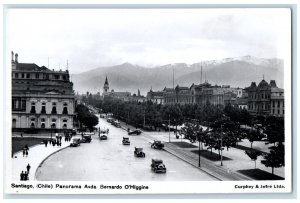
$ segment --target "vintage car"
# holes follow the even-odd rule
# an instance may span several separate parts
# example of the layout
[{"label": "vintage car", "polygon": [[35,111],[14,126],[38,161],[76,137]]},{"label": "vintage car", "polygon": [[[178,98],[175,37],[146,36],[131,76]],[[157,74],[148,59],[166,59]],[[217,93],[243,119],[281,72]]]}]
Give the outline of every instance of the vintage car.
[{"label": "vintage car", "polygon": [[116,120],[114,120],[113,122],[112,120],[112,125],[113,125],[118,128],[122,127],[121,126],[120,122]]},{"label": "vintage car", "polygon": [[92,139],[91,136],[92,135],[84,135],[80,141],[82,143],[90,143]]},{"label": "vintage car", "polygon": [[107,134],[102,133],[101,132],[99,136],[100,140],[107,140],[108,136],[107,138]]},{"label": "vintage car", "polygon": [[157,149],[161,149],[165,146],[164,145],[161,141],[155,141],[151,144],[151,148]]},{"label": "vintage car", "polygon": [[134,154],[136,157],[145,157],[145,153],[143,152],[143,148],[139,148],[135,147]]},{"label": "vintage car", "polygon": [[137,130],[130,131],[129,130],[128,135],[134,135],[132,134],[140,135],[142,133],[141,130],[135,129]]},{"label": "vintage car", "polygon": [[75,138],[74,140],[73,138],[71,145],[70,143],[70,147],[75,147],[80,146],[80,144],[81,140],[79,138]]},{"label": "vintage car", "polygon": [[122,141],[123,145],[130,145],[130,141],[128,137],[123,137],[123,140]]},{"label": "vintage car", "polygon": [[105,134],[108,134],[109,133],[109,129],[100,129],[100,133],[103,134],[101,133]]},{"label": "vintage car", "polygon": [[155,173],[166,173],[166,169],[167,170],[161,159],[152,159],[151,168]]}]

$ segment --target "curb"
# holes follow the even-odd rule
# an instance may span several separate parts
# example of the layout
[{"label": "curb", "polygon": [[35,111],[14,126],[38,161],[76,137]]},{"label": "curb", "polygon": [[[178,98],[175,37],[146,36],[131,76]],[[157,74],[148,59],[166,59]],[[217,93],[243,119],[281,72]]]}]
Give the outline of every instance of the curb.
[{"label": "curb", "polygon": [[204,169],[200,167],[196,166],[192,163],[188,161],[177,155],[176,154],[169,151],[164,148],[163,149],[163,150],[169,153],[170,154],[171,154],[176,157],[191,165],[196,168],[213,177],[220,181],[224,181],[222,179],[216,176]]},{"label": "curb", "polygon": [[69,146],[68,144],[68,146],[61,148],[58,150],[50,154],[44,158],[38,166],[35,171],[34,178],[35,181],[36,179],[36,175],[37,171],[48,158],[56,153],[57,153],[71,146]]}]

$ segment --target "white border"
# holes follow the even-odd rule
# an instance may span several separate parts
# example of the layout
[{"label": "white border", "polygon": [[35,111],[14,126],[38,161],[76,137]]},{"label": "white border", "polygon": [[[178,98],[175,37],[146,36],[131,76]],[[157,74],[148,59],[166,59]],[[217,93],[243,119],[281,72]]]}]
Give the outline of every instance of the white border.
[{"label": "white border", "polygon": [[[278,193],[291,191],[291,166],[292,160],[291,153],[291,136],[286,136],[286,160],[286,172],[285,189],[273,190],[248,190],[238,191],[232,188],[232,186],[238,183],[236,182],[227,181],[220,184],[220,182],[208,182],[201,181],[199,186],[198,182],[189,182],[183,186],[184,182],[180,182],[181,187],[185,188],[183,192],[179,187],[174,187],[174,184],[179,182],[170,182],[166,183],[158,182],[150,182],[149,187],[155,187],[150,193],[155,194],[163,192],[164,193],[185,193],[185,191],[194,191],[191,193],[199,193],[199,190],[195,190],[195,188],[200,187],[202,193]],[[291,69],[285,69],[284,77],[285,85],[284,85],[286,104],[285,108],[286,114],[285,123],[286,121],[286,126],[291,126],[291,77]],[[81,189],[80,191],[74,191],[70,192],[69,190],[63,191],[54,191],[55,194],[67,193],[70,194],[99,194],[98,189],[97,192],[88,190],[86,191]],[[255,181],[239,181],[238,184],[249,184],[253,182],[253,185],[263,182],[263,184],[273,184],[278,181]],[[140,192],[127,190],[119,192],[107,191],[102,194],[140,194]],[[19,193],[30,194],[42,194],[49,193],[44,189],[40,191],[38,190],[31,192],[20,190]],[[5,71],[6,83],[5,82],[6,87],[10,87],[10,72],[7,68]],[[61,1],[46,1],[42,3],[36,0],[34,1],[27,1],[26,3],[35,3],[39,4],[56,3],[61,3]],[[6,111],[10,109],[11,102],[6,101],[6,107],[5,105],[6,117],[11,113]],[[292,135],[291,127],[286,127],[285,131],[285,135]],[[10,129],[10,120],[12,119],[7,118],[5,124],[6,128]],[[166,1],[152,1],[151,3],[163,4],[172,2]],[[291,60],[285,60],[285,67],[291,67]],[[9,1],[5,0],[4,3],[24,3],[23,1]],[[6,154],[6,163],[11,162],[10,154]],[[142,4],[138,1],[128,1],[125,3],[134,4]],[[291,54],[291,46],[287,46],[287,56]],[[149,183],[143,182],[135,182],[134,185],[144,185]],[[7,190],[9,188],[9,182],[5,187],[6,192],[17,192],[15,191]],[[198,3],[198,1],[188,1],[183,4],[191,4]],[[3,54],[7,56],[6,64],[10,64],[9,54]],[[109,4],[116,3],[122,4],[122,1],[110,1]],[[246,1],[246,3],[261,3],[261,1]],[[99,3],[96,0],[92,1],[91,0],[83,3]],[[104,184],[106,183],[90,182],[95,185]],[[82,3],[82,1],[75,0],[73,4]],[[10,168],[6,166],[6,172],[10,174]],[[215,4],[218,3],[222,4],[224,1],[214,1]],[[209,4],[213,3],[210,1],[201,1]],[[228,1],[225,3],[236,3],[236,1]],[[271,3],[282,3],[282,1],[274,1]],[[118,182],[123,185],[131,183]],[[180,1],[171,1],[175,4],[178,2],[183,3]],[[109,186],[116,183],[108,183]],[[6,96],[10,95],[6,91]],[[295,1],[290,1],[291,3],[295,3]],[[171,188],[170,190],[166,190],[166,188]],[[148,192],[143,192],[143,194],[147,194]],[[52,190],[49,194],[53,194]],[[289,3],[288,1],[284,3]],[[282,181],[277,182],[281,183]],[[2,103],[1,107],[3,107]]]}]

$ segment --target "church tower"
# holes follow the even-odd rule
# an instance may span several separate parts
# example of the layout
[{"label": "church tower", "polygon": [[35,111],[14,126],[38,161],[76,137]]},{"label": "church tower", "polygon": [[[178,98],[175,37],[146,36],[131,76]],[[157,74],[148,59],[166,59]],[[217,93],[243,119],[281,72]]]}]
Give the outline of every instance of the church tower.
[{"label": "church tower", "polygon": [[104,93],[108,93],[109,87],[107,76],[106,77],[103,89],[104,91]]}]

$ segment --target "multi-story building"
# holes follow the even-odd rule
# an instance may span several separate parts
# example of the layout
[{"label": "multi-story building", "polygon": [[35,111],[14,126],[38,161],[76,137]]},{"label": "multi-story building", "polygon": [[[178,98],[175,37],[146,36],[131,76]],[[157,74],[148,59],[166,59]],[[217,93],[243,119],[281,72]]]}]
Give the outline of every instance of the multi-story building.
[{"label": "multi-story building", "polygon": [[166,99],[164,97],[164,92],[162,91],[154,91],[153,92],[152,87],[149,92],[148,92],[146,97],[147,99],[147,101],[152,101],[153,103],[160,104],[164,104]]},{"label": "multi-story building", "polygon": [[50,70],[44,66],[40,67],[33,63],[18,63],[18,54],[14,55],[12,51],[12,127],[13,131],[22,131],[28,129],[50,130],[54,128],[58,130],[65,130],[73,128],[74,106],[75,99],[74,98],[73,84],[69,79],[69,74],[68,70],[64,71],[60,70],[58,71]]},{"label": "multi-story building", "polygon": [[250,114],[255,115],[265,115],[284,116],[284,90],[280,88],[277,87],[275,80],[271,80],[269,85],[264,79],[256,86],[256,82],[252,82],[250,86],[246,88],[245,89],[245,90],[248,94],[248,110]]}]

